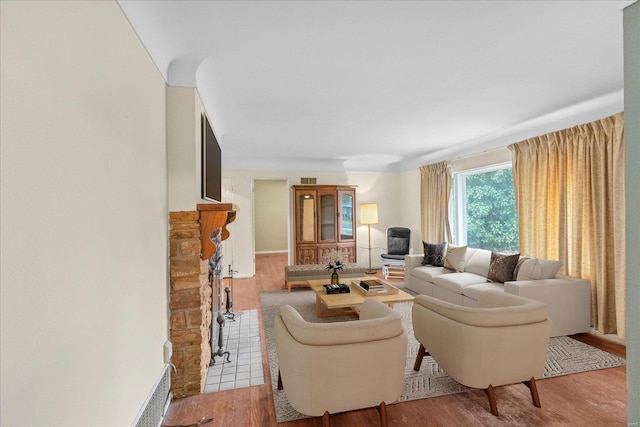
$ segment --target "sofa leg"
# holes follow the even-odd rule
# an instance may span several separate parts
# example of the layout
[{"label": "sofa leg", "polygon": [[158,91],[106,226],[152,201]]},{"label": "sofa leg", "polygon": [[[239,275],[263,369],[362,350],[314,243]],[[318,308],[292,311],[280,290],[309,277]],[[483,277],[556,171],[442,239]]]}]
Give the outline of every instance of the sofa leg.
[{"label": "sofa leg", "polygon": [[324,415],[323,413],[323,427],[330,427],[330,415],[328,411],[325,411]]},{"label": "sofa leg", "polygon": [[277,389],[279,390],[283,390],[283,384],[282,382],[280,370],[278,370],[278,374]]},{"label": "sofa leg", "polygon": [[377,408],[379,412],[380,418],[380,423],[381,427],[388,427],[387,414],[386,405],[384,401],[380,403],[380,404]]},{"label": "sofa leg", "polygon": [[414,365],[414,371],[419,371],[421,366],[422,361],[425,355],[428,355],[425,348],[421,343],[416,358]]},{"label": "sofa leg", "polygon": [[525,381],[523,382],[530,390],[532,398],[533,404],[536,407],[540,408],[542,406],[541,405],[537,389],[537,384],[536,386],[535,378],[532,377],[529,381]]},{"label": "sofa leg", "polygon": [[497,416],[499,416],[494,390],[493,386],[490,384],[488,388],[484,390],[488,397],[491,411],[492,415]]}]

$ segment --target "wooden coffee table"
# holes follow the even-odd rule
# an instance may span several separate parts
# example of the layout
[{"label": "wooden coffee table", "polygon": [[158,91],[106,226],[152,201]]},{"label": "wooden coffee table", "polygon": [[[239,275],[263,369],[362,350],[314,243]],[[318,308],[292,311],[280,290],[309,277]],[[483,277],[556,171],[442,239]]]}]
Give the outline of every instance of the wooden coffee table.
[{"label": "wooden coffee table", "polygon": [[[308,280],[309,285],[316,295],[316,316],[320,318],[325,317],[353,314],[359,315],[358,307],[367,299],[376,299],[392,307],[394,303],[411,302],[415,299],[413,296],[401,290],[396,294],[389,294],[370,296],[366,296],[354,288],[350,293],[340,294],[326,294],[323,289],[323,284],[328,284],[328,279],[323,280]],[[371,277],[364,277],[360,278],[348,278],[348,284],[352,287],[351,282],[360,280],[371,279]],[[376,279],[382,282],[380,279]]]}]

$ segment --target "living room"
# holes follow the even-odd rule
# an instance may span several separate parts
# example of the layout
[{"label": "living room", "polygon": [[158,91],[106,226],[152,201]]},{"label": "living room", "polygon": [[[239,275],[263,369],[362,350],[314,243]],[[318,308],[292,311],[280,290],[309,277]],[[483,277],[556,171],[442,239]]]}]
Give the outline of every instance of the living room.
[{"label": "living room", "polygon": [[[193,89],[168,86],[117,2],[25,2],[1,1],[2,42],[2,222],[1,423],[8,425],[127,425],[134,419],[164,364],[162,348],[168,337],[167,213],[176,210],[193,210],[199,198],[199,173],[197,157],[197,92]],[[417,168],[401,172],[326,172],[305,168],[289,170],[262,169],[254,166],[224,171],[233,184],[233,203],[240,207],[234,227],[234,265],[243,277],[254,274],[253,253],[240,245],[251,243],[251,184],[253,179],[283,179],[297,185],[301,176],[316,176],[321,183],[358,185],[358,203],[379,202],[380,225],[372,233],[373,245],[382,246],[384,228],[404,222],[419,230],[419,173]],[[625,86],[626,137],[638,141],[637,84],[637,52],[638,4],[627,9],[625,56],[629,70]],[[638,357],[638,312],[629,308],[627,321],[628,383],[628,422],[638,422]],[[180,91],[194,107],[182,125],[192,128],[188,151],[171,152],[171,98]],[[638,224],[627,220],[627,307],[638,307]],[[634,188],[640,157],[638,144],[627,144],[627,188]],[[627,211],[632,213],[639,204],[638,195],[627,191]],[[365,227],[358,227],[358,243],[367,242]],[[176,188],[190,187],[186,193],[176,195]],[[360,249],[359,260],[367,259],[366,250]]]}]

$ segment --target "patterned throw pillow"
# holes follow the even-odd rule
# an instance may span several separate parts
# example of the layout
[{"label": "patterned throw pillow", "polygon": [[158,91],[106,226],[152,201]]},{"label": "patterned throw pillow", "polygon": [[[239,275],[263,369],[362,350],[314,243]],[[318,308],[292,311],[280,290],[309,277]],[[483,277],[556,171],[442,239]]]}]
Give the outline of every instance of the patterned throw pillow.
[{"label": "patterned throw pillow", "polygon": [[444,261],[444,267],[454,270],[457,272],[463,272],[466,261],[466,256],[467,246],[455,246],[448,244],[447,249]]},{"label": "patterned throw pillow", "polygon": [[446,242],[435,244],[423,242],[424,252],[424,258],[421,265],[425,265],[429,264],[435,266],[444,266],[444,256],[447,245]]},{"label": "patterned throw pillow", "polygon": [[492,281],[503,283],[512,280],[515,268],[518,263],[520,256],[519,254],[504,254],[492,251],[490,264],[487,278]]}]

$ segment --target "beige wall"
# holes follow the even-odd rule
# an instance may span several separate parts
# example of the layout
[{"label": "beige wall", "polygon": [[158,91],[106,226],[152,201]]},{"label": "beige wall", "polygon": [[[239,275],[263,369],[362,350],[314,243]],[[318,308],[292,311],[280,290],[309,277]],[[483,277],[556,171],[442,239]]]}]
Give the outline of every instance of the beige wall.
[{"label": "beige wall", "polygon": [[289,214],[289,187],[286,180],[256,180],[254,183],[254,208],[255,234],[255,253],[287,252],[288,248]]},{"label": "beige wall", "polygon": [[195,118],[200,118],[201,112],[195,109],[197,93],[193,88],[187,88],[167,86],[167,129],[168,181],[168,196],[169,212],[195,210],[200,198],[198,175],[200,170],[199,153],[199,144],[201,140],[201,132]]},{"label": "beige wall", "polygon": [[[197,204],[210,202],[201,198],[201,143],[202,139],[201,126],[201,117],[205,110],[198,93],[196,89],[183,87],[167,86],[167,142],[168,164],[168,200],[170,212],[195,210]],[[213,122],[212,127],[218,141],[221,141]]]},{"label": "beige wall", "polygon": [[[252,185],[254,180],[274,179],[287,181],[288,193],[288,213],[291,219],[291,185],[300,183],[300,177],[317,177],[317,184],[332,184],[357,185],[356,201],[358,213],[360,204],[373,202],[378,203],[380,224],[371,227],[372,246],[376,247],[372,261],[374,267],[380,267],[379,248],[386,246],[385,230],[388,226],[405,225],[413,229],[414,248],[419,240],[419,177],[414,171],[403,173],[286,171],[225,169],[222,175],[233,182],[233,201],[240,209],[234,224],[234,232],[231,237],[233,249],[233,255],[225,253],[225,257],[230,255],[234,260],[234,267],[238,272],[238,277],[250,277],[255,273],[253,255],[254,240],[253,233]],[[356,231],[358,242],[358,263],[363,266],[368,266],[367,227],[358,223]],[[289,246],[291,253],[293,233],[291,220]]]},{"label": "beige wall", "polygon": [[640,205],[640,193],[637,186],[640,182],[640,38],[640,3],[635,3],[624,10],[624,44],[625,66],[625,106],[626,208],[626,303],[627,385],[628,395],[627,400],[628,426],[640,426],[640,310],[640,263],[640,224],[637,213]]},{"label": "beige wall", "polygon": [[[190,210],[199,202],[200,156],[199,114],[203,108],[195,89],[168,88],[115,2],[0,2],[1,31],[0,180],[0,371],[0,425],[129,425],[162,368],[162,345],[167,337],[167,210]],[[372,228],[372,246],[385,246],[384,229],[397,224],[412,227],[414,251],[420,251],[419,171],[399,173],[362,173],[224,170],[224,178],[233,185],[232,202],[241,207],[232,234],[236,268],[243,277],[253,275],[253,254],[251,182],[255,179],[286,179],[289,187],[303,176],[317,176],[319,183],[358,185],[357,203],[378,202],[380,223]],[[638,181],[638,102],[638,3],[625,12],[627,88],[627,187]],[[637,330],[639,294],[633,260],[637,259],[638,225],[628,220],[628,332]],[[629,332],[629,421],[638,424],[638,335]],[[367,226],[357,226],[360,264],[367,263]],[[627,206],[638,206],[637,193],[629,192]]]},{"label": "beige wall", "polygon": [[8,426],[121,426],[130,425],[163,367],[162,347],[167,337],[167,171],[165,123],[165,83],[116,2],[61,2],[1,1],[1,10],[1,169],[0,352],[0,424]]},{"label": "beige wall", "polygon": [[[358,186],[357,203],[378,202],[380,225],[372,227],[372,246],[376,248],[372,260],[372,266],[380,268],[379,249],[386,246],[385,232],[387,227],[401,225],[409,226],[413,231],[412,245],[415,251],[421,251],[419,199],[419,174],[417,170],[401,173],[333,172],[224,169],[224,140],[217,132],[214,121],[213,126],[223,151],[223,201],[233,203],[238,209],[236,220],[229,226],[230,238],[223,242],[224,264],[233,264],[238,277],[250,277],[255,274],[254,251],[270,251],[279,249],[266,248],[256,239],[261,239],[260,218],[254,218],[254,204],[252,188],[255,180],[285,180],[287,189],[286,213],[289,219],[288,226],[287,251],[292,249],[292,219],[290,186],[300,182],[300,177],[316,176],[319,184],[345,184]],[[167,122],[169,211],[193,210],[198,203],[208,203],[200,198],[200,114],[205,110],[195,89],[169,86],[167,90]],[[367,227],[358,225],[357,230],[359,263],[363,266],[368,266]]]}]

